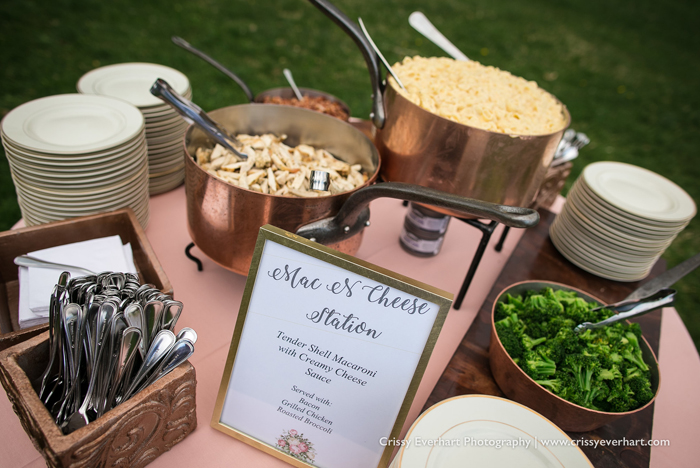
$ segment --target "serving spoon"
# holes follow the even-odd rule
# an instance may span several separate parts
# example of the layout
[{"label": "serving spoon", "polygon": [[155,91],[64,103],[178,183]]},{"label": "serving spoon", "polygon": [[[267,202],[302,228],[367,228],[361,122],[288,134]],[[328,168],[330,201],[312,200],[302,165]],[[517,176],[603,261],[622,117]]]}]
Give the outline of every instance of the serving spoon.
[{"label": "serving spoon", "polygon": [[301,101],[303,98],[302,94],[296,84],[292,74],[291,70],[290,70],[286,68],[284,69],[283,70],[283,74],[287,80],[291,87],[294,93],[297,100]]},{"label": "serving spoon", "polygon": [[416,11],[409,16],[409,24],[416,30],[456,60],[461,61],[469,61],[470,59],[464,54],[437,29],[423,13]]}]

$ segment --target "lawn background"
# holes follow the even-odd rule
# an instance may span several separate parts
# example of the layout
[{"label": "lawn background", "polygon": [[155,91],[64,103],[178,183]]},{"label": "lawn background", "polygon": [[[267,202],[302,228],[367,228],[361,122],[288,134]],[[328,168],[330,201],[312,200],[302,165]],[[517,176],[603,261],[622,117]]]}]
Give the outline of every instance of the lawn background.
[{"label": "lawn background", "polygon": [[[353,19],[360,16],[391,64],[407,55],[445,55],[407,25],[409,13],[420,10],[469,57],[537,82],[564,102],[572,114],[572,128],[587,133],[593,143],[583,149],[567,185],[567,190],[586,164],[603,160],[627,162],[653,170],[676,182],[700,203],[700,163],[697,156],[700,121],[700,27],[700,3],[687,0],[620,0],[613,2],[602,0],[438,0],[430,2],[404,1],[336,0],[336,4]],[[256,93],[272,87],[285,86],[282,68],[291,68],[299,86],[322,89],[346,100],[354,116],[367,118],[370,110],[370,82],[362,57],[354,43],[320,12],[303,0],[245,1],[199,0],[193,1],[1,0],[0,5],[0,117],[24,102],[48,95],[75,92],[75,84],[82,74],[98,66],[126,62],[155,62],[182,70],[191,80],[195,101],[206,110],[246,102],[243,92],[224,75],[169,42],[172,35],[181,36],[239,74]],[[680,292],[676,305],[696,344],[700,346],[699,270],[676,285]],[[7,230],[21,217],[6,159],[0,156],[0,230]],[[700,219],[696,218],[664,254],[670,268],[700,250]]]}]

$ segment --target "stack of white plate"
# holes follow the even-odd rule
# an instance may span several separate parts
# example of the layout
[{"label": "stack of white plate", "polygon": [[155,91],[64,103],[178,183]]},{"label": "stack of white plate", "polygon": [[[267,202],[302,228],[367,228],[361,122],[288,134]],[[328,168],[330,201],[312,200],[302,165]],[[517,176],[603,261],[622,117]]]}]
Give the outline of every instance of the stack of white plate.
[{"label": "stack of white plate", "polygon": [[550,236],[557,249],[570,261],[581,268],[598,276],[619,281],[635,281],[645,278],[659,257],[696,214],[696,206],[692,198],[681,188],[667,179],[651,171],[632,165],[615,162],[598,162],[587,166],[570,191],[563,209],[550,228]]},{"label": "stack of white plate", "polygon": [[0,133],[10,167],[23,217],[27,226],[127,207],[132,208],[142,226],[146,226],[149,218],[147,153],[143,117],[137,108],[123,101],[107,97],[73,94],[46,97],[26,103],[9,112],[0,124]]},{"label": "stack of white plate", "polygon": [[389,468],[459,468],[467,466],[497,468],[526,467],[548,467],[591,468],[592,464],[571,439],[559,428],[541,415],[524,406],[506,399],[481,395],[464,395],[439,402],[424,412],[414,423],[403,440],[403,444]]},{"label": "stack of white plate", "polygon": [[147,63],[123,63],[103,67],[90,71],[79,79],[77,86],[79,93],[103,95],[125,100],[139,108],[145,119],[149,166],[149,190],[151,194],[162,193],[180,186],[184,180],[184,135],[188,125],[171,107],[150,93],[150,89],[156,79],[161,78],[168,82],[175,91],[186,98],[191,100],[192,92],[189,81],[185,75],[178,71],[162,65]]}]

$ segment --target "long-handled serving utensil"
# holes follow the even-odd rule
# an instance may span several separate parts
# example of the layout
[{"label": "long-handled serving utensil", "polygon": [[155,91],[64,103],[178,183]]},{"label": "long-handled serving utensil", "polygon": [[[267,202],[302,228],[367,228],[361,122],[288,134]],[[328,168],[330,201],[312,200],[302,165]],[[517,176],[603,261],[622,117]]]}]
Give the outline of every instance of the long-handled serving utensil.
[{"label": "long-handled serving utensil", "polygon": [[409,23],[412,27],[455,59],[459,61],[469,61],[469,58],[464,54],[450,41],[435,27],[423,13],[416,11],[409,16]]}]

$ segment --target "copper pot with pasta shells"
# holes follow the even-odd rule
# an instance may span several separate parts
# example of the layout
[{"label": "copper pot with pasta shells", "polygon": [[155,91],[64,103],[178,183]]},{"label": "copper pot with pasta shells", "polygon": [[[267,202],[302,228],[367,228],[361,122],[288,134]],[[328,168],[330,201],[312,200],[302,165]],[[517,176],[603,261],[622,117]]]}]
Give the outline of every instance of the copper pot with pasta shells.
[{"label": "copper pot with pasta shells", "polygon": [[373,89],[373,109],[371,118],[376,128],[375,142],[383,159],[380,176],[383,180],[410,183],[476,199],[513,206],[530,206],[535,198],[563,134],[570,122],[568,110],[562,105],[564,124],[558,131],[541,135],[512,135],[485,130],[444,118],[426,110],[410,101],[382,80],[379,59],[358,26],[328,0],[309,0],[346,32],[356,43],[362,52],[368,67]]}]

